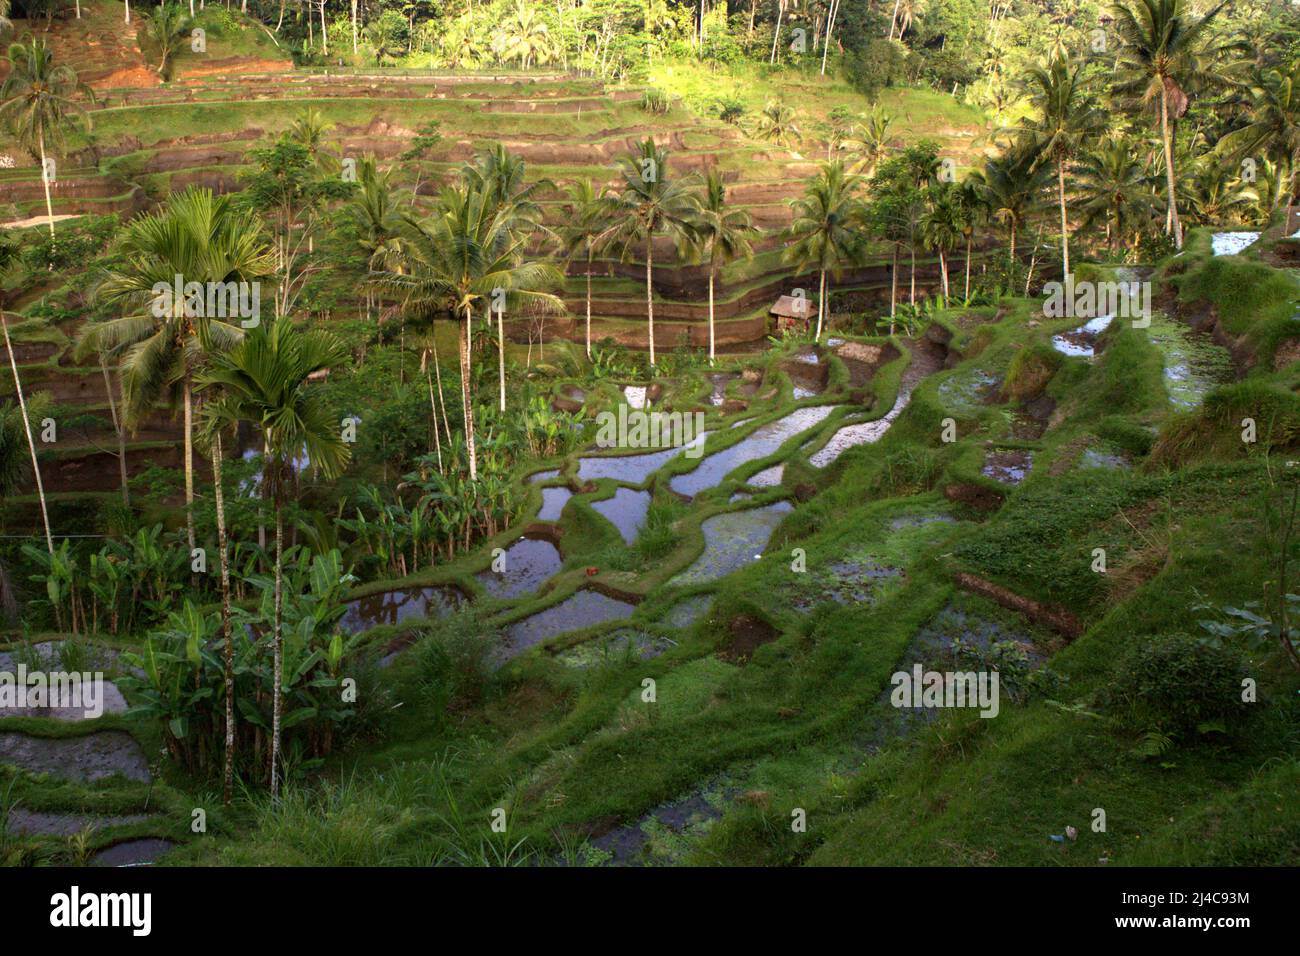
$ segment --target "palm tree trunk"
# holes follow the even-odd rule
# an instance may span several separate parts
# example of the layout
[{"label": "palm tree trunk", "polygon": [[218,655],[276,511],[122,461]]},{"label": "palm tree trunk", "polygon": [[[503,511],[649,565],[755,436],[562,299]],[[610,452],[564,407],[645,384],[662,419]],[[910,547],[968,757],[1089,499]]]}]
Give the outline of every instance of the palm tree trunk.
[{"label": "palm tree trunk", "polygon": [[778,0],[778,16],[775,27],[774,36],[770,60],[770,65],[775,63],[780,34],[781,22],[783,16],[785,5],[785,0]]},{"label": "palm tree trunk", "polygon": [[233,786],[235,742],[233,637],[231,619],[230,581],[225,517],[222,462],[223,452],[220,431],[214,433],[211,453],[214,479],[214,494],[221,575],[222,601],[222,629],[224,649],[225,749],[223,780],[223,803],[227,806],[231,805]]},{"label": "palm tree trunk", "polygon": [[823,54],[821,66],[820,75],[825,75],[828,51],[834,25],[838,12],[841,0],[832,0],[831,6],[827,20],[827,27],[825,37],[823,43]]},{"label": "palm tree trunk", "polygon": [[[283,510],[279,485],[280,475],[276,475],[276,487],[273,494],[275,511],[276,527],[274,585],[273,673],[273,709],[271,763],[271,777],[270,784],[273,802],[278,803],[279,767],[279,758],[281,746],[282,682],[283,656],[282,633],[283,575]],[[278,470],[281,462],[276,461],[274,467]]]},{"label": "palm tree trunk", "polygon": [[351,0],[351,15],[352,37],[354,56],[358,53],[358,34],[357,27],[358,5],[358,0]]},{"label": "palm tree trunk", "polygon": [[192,553],[196,545],[193,510],[194,492],[193,447],[193,418],[192,377],[187,369],[183,381],[184,433],[184,450],[185,504],[187,537],[189,547]]},{"label": "palm tree trunk", "polygon": [[128,25],[131,22],[129,0],[124,0],[125,12],[125,21]]},{"label": "palm tree trunk", "polygon": [[821,339],[826,295],[826,271],[824,268],[820,271],[817,321],[815,340],[818,341]]},{"label": "palm tree trunk", "polygon": [[433,427],[438,465],[440,475],[444,474],[444,469],[441,448],[441,431],[438,420],[438,408],[435,395],[432,376],[426,368],[426,377],[431,408],[431,419]]},{"label": "palm tree trunk", "polygon": [[591,284],[591,255],[590,248],[588,248],[586,283],[586,319],[585,340],[586,356],[589,361],[591,358],[591,303],[592,299]]},{"label": "palm tree trunk", "polygon": [[113,395],[111,381],[102,353],[100,353],[100,364],[105,384],[107,397],[109,402],[111,419],[117,440],[119,468],[123,501],[128,508],[130,504],[127,474],[124,428],[116,413],[116,405]]},{"label": "palm tree trunk", "polygon": [[710,266],[708,292],[708,323],[709,345],[709,361],[712,366],[716,356],[715,349],[715,334],[714,293],[714,269],[711,261]]},{"label": "palm tree trunk", "polygon": [[899,247],[897,243],[894,243],[893,256],[893,262],[891,272],[891,298],[890,303],[891,335],[893,330],[893,321],[896,315],[897,289],[897,284],[899,253]]},{"label": "palm tree trunk", "polygon": [[910,256],[911,260],[910,269],[910,284],[909,303],[915,306],[916,288],[916,267],[915,263],[916,257],[916,253],[915,244],[910,245]]},{"label": "palm tree trunk", "polygon": [[971,260],[972,236],[968,235],[967,237],[965,263],[965,274],[964,299],[969,299],[970,295]]},{"label": "palm tree trunk", "polygon": [[469,328],[472,318],[472,309],[466,305],[464,325],[460,329],[459,357],[461,378],[464,424],[471,481],[477,480],[477,465],[475,435],[472,404],[470,375],[471,367]]},{"label": "palm tree trunk", "polygon": [[506,410],[505,350],[505,340],[502,309],[498,309],[498,353],[499,375],[499,410],[503,412]]},{"label": "palm tree trunk", "polygon": [[8,353],[32,463],[33,473],[37,489],[49,554],[53,557],[54,551],[45,496],[30,423],[14,354],[4,314],[3,303],[0,301],[0,326],[3,330],[6,349]]},{"label": "palm tree trunk", "polygon": [[897,19],[898,8],[901,0],[895,0],[889,33],[887,39],[892,39]]},{"label": "palm tree trunk", "polygon": [[41,164],[41,173],[45,200],[47,208],[48,223],[51,239],[55,236],[54,218],[50,188],[50,178],[48,173],[47,162],[43,131],[43,127],[38,127],[38,139]]},{"label": "palm tree trunk", "polygon": [[652,274],[652,238],[648,236],[646,244],[646,286],[648,317],[648,329],[650,364],[653,368],[656,363],[655,350]]},{"label": "palm tree trunk", "polygon": [[1067,216],[1065,194],[1065,160],[1062,155],[1058,160],[1058,195],[1060,214],[1064,276],[1069,277],[1070,271]]},{"label": "palm tree trunk", "polygon": [[1177,208],[1172,136],[1169,123],[1167,90],[1162,81],[1161,86],[1161,113],[1162,139],[1166,171],[1166,181],[1170,222],[1175,241],[1176,249],[1181,250],[1183,245],[1182,229]]},{"label": "palm tree trunk", "polygon": [[949,279],[947,261],[943,248],[941,246],[938,250],[941,270],[942,290],[944,306],[947,307],[949,296]]},{"label": "palm tree trunk", "polygon": [[431,337],[433,362],[439,400],[441,407],[444,430],[449,443],[449,452],[452,445],[452,434],[450,428],[442,382],[439,358],[436,343],[436,332]]},{"label": "palm tree trunk", "polygon": [[325,16],[325,1],[321,0],[320,9],[320,18],[322,39],[323,55],[328,56],[328,44],[326,23]]}]

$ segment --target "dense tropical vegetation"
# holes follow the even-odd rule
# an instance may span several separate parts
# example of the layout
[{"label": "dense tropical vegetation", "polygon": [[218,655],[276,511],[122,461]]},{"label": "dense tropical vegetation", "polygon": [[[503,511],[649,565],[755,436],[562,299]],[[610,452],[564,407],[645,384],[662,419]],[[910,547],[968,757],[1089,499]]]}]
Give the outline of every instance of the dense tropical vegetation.
[{"label": "dense tropical vegetation", "polygon": [[[0,71],[0,304],[7,382],[0,394],[0,653],[107,663],[130,709],[104,718],[166,756],[156,774],[171,795],[219,792],[214,842],[162,831],[191,863],[605,863],[609,828],[640,828],[663,859],[701,863],[1067,863],[1018,828],[1105,803],[1123,836],[1086,855],[1135,862],[1293,863],[1300,858],[1294,578],[1300,339],[1291,328],[1300,298],[1300,18],[1287,2],[826,2],[271,2],[153,7],[18,1],[0,20],[8,51]],[[879,695],[908,654],[1002,676],[1007,716],[898,726]],[[600,413],[647,408],[708,418],[705,458],[665,455],[644,473],[602,449]],[[83,16],[119,19],[148,78],[86,85],[87,61],[61,62]],[[1145,324],[1045,310],[1053,282],[1152,285],[1157,311]],[[69,851],[4,829],[11,808],[64,810],[0,750],[0,861],[37,863]],[[661,846],[653,812],[681,795],[708,795],[707,824]],[[249,72],[221,74],[191,42],[196,29]],[[722,540],[742,557],[715,578],[699,567]],[[588,617],[584,599],[626,605],[620,618]],[[810,807],[820,825],[811,841],[787,821]],[[21,716],[14,732],[53,736],[44,716]],[[573,600],[580,608],[561,630],[534,634]],[[349,813],[381,836],[348,845]],[[1095,795],[1069,794],[1071,754]],[[231,309],[212,314],[213,288],[231,289]],[[1258,683],[1260,707],[1243,708],[1242,682]],[[737,516],[772,514],[759,536]],[[507,807],[509,836],[483,825]],[[658,680],[661,710],[636,694]],[[898,808],[939,793],[920,817]]]}]

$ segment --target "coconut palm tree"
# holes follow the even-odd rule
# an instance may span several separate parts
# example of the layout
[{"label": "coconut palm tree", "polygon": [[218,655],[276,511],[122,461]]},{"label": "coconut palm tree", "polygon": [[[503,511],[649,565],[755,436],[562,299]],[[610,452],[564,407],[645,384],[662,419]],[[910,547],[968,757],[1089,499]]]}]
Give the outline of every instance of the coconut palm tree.
[{"label": "coconut palm tree", "polygon": [[145,34],[158,57],[158,65],[154,68],[160,77],[168,80],[174,58],[185,48],[193,21],[179,5],[162,3],[150,13],[143,15],[145,20]]},{"label": "coconut palm tree", "polygon": [[878,104],[873,106],[857,129],[855,139],[851,146],[860,152],[863,166],[860,171],[868,178],[874,175],[877,166],[889,149],[890,134],[893,118],[883,107]]},{"label": "coconut palm tree", "polygon": [[284,681],[282,633],[284,508],[296,461],[305,453],[309,467],[326,478],[338,477],[348,464],[351,452],[333,415],[310,384],[313,373],[343,364],[349,355],[345,343],[322,329],[300,332],[284,317],[251,330],[228,350],[219,351],[215,342],[206,343],[212,359],[199,378],[200,387],[221,389],[215,423],[252,422],[260,431],[266,452],[263,478],[274,507],[276,528],[275,546],[273,648],[273,704],[270,784],[273,797],[278,797],[283,685]]},{"label": "coconut palm tree", "polygon": [[43,40],[29,37],[10,45],[5,61],[10,71],[0,88],[0,124],[9,128],[18,140],[40,163],[50,234],[55,233],[47,150],[61,150],[67,128],[73,115],[84,116],[88,127],[90,119],[83,105],[72,98],[81,93],[93,102],[93,93],[78,80],[74,69],[54,64],[52,52]]},{"label": "coconut palm tree", "polygon": [[585,260],[586,301],[585,350],[587,358],[591,359],[591,340],[592,270],[593,258],[597,250],[594,241],[606,225],[601,217],[605,204],[603,191],[598,192],[588,177],[570,184],[565,188],[569,199],[569,225],[564,233],[565,247],[571,260],[580,249]]},{"label": "coconut palm tree", "polygon": [[506,27],[507,45],[505,52],[507,57],[519,60],[524,69],[528,69],[534,62],[540,65],[548,61],[552,54],[553,45],[548,26],[539,16],[537,9],[520,0],[512,14],[509,22]]},{"label": "coconut palm tree", "polygon": [[424,222],[407,215],[401,229],[401,272],[391,268],[377,274],[374,281],[399,295],[406,313],[425,318],[445,313],[460,321],[459,352],[466,446],[471,480],[477,480],[477,456],[471,384],[471,328],[475,310],[501,295],[512,308],[562,310],[563,302],[548,290],[562,287],[563,275],[553,264],[526,260],[527,234],[519,230],[515,211],[496,202],[489,190],[472,188],[463,183],[442,190],[436,211]]},{"label": "coconut palm tree", "polygon": [[976,188],[982,192],[992,217],[1008,226],[1008,259],[1015,260],[1017,236],[1021,228],[1039,206],[1040,198],[1047,187],[1051,172],[1049,168],[1035,162],[1035,157],[1031,151],[1014,149],[987,161],[983,170],[971,172],[971,176]]},{"label": "coconut palm tree", "polygon": [[[526,182],[526,163],[522,158],[499,143],[479,153],[475,160],[461,168],[461,179],[468,189],[483,192],[494,214],[500,214],[504,228],[513,236],[522,239],[555,239],[553,231],[543,222],[542,209],[533,196],[543,189],[554,189],[554,184],[547,178],[531,183]],[[504,412],[506,407],[504,303],[497,303],[497,330],[499,385],[499,410]]]},{"label": "coconut palm tree", "polygon": [[1122,138],[1109,138],[1096,147],[1081,154],[1075,170],[1076,209],[1082,217],[1081,226],[1085,231],[1099,222],[1104,224],[1107,248],[1113,252],[1116,242],[1125,235],[1125,229],[1148,217],[1152,206],[1152,193],[1157,181],[1148,171],[1132,141]]},{"label": "coconut palm tree", "polygon": [[1241,213],[1259,201],[1259,193],[1240,179],[1237,166],[1226,164],[1216,153],[1201,155],[1191,166],[1191,174],[1181,181],[1179,193],[1183,205],[1198,224],[1207,226],[1223,224],[1234,213]]},{"label": "coconut palm tree", "polygon": [[[1300,173],[1300,63],[1295,63],[1289,71],[1268,70],[1257,77],[1250,90],[1251,101],[1247,111],[1251,122],[1221,138],[1217,148],[1229,160],[1236,163],[1251,157],[1266,157],[1272,160],[1276,171],[1290,170],[1289,195],[1296,195]],[[1284,190],[1271,188],[1280,202]]]},{"label": "coconut palm tree", "polygon": [[727,209],[725,188],[719,171],[713,167],[708,173],[699,203],[699,210],[693,225],[696,247],[708,264],[708,311],[709,359],[711,363],[715,360],[714,290],[716,274],[721,264],[739,257],[752,258],[752,248],[748,237],[758,233],[748,213],[743,210]]},{"label": "coconut palm tree", "polygon": [[783,262],[794,265],[798,273],[812,266],[819,272],[819,286],[816,337],[821,338],[828,294],[827,273],[838,274],[842,266],[859,261],[862,248],[863,209],[858,195],[862,182],[860,177],[847,173],[842,163],[822,163],[818,174],[807,186],[804,196],[790,201],[794,220],[785,232],[789,243],[783,253]]},{"label": "coconut palm tree", "polygon": [[1227,4],[1226,0],[1212,7],[1203,17],[1192,14],[1190,0],[1133,0],[1129,3],[1116,3],[1112,9],[1121,44],[1115,66],[1116,79],[1113,90],[1120,103],[1130,108],[1156,111],[1163,148],[1169,223],[1177,248],[1182,249],[1182,230],[1178,212],[1174,148],[1174,123],[1187,112],[1191,94],[1202,88],[1229,84],[1227,78],[1209,64],[1223,43],[1211,35],[1210,27]]},{"label": "coconut palm tree", "polygon": [[27,443],[41,511],[48,551],[52,557],[54,552],[47,505],[26,402],[5,315],[5,301],[3,279],[17,259],[17,243],[7,239],[0,239],[0,327],[3,331],[4,342],[10,365]]},{"label": "coconut palm tree", "polygon": [[758,139],[784,146],[800,136],[801,132],[797,123],[798,117],[796,110],[777,100],[769,100],[752,125],[751,134]]},{"label": "coconut palm tree", "polygon": [[[195,545],[192,507],[194,496],[193,453],[193,391],[195,370],[211,348],[227,349],[243,336],[242,322],[260,321],[260,316],[222,321],[226,317],[209,315],[205,295],[210,283],[255,282],[274,274],[274,258],[268,238],[254,212],[236,209],[228,197],[217,197],[209,190],[192,187],[170,198],[165,210],[137,219],[126,228],[120,246],[124,264],[111,271],[98,290],[103,300],[130,308],[130,314],[84,329],[75,353],[81,358],[98,351],[119,357],[126,421],[135,423],[164,396],[174,397],[179,390],[184,416],[184,462],[187,535],[191,550]],[[172,295],[176,283],[200,289],[197,301],[190,300],[190,293]]]},{"label": "coconut palm tree", "polygon": [[694,174],[676,179],[670,175],[668,151],[658,149],[651,138],[646,138],[633,155],[620,159],[621,189],[605,196],[600,215],[608,225],[595,237],[598,246],[620,246],[624,263],[631,261],[638,247],[644,250],[645,262],[649,352],[651,367],[656,364],[653,299],[653,238],[663,232],[672,238],[680,255],[686,251],[693,237],[693,224],[698,204],[693,188],[698,179]]},{"label": "coconut palm tree", "polygon": [[1057,177],[1063,263],[1066,276],[1070,274],[1069,249],[1069,231],[1065,189],[1067,167],[1084,143],[1098,134],[1105,124],[1103,113],[1088,102],[1081,65],[1073,65],[1065,58],[1053,61],[1048,67],[1034,66],[1028,68],[1026,82],[1029,103],[1034,114],[1015,129],[1025,147],[1037,153],[1036,163],[1054,163]]},{"label": "coconut palm tree", "polygon": [[[391,170],[380,174],[372,157],[364,157],[358,167],[357,192],[343,209],[344,220],[350,228],[357,248],[364,254],[367,268],[370,272],[381,271],[400,261],[402,210],[391,184]],[[372,306],[373,288],[367,285],[365,289],[365,305],[368,319]]]}]

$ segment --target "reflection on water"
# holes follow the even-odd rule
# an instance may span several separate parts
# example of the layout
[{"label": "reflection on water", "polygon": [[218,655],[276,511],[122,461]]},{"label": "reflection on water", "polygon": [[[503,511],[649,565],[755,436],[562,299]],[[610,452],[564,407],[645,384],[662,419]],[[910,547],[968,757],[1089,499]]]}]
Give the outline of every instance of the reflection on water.
[{"label": "reflection on water", "polygon": [[517,653],[550,637],[610,620],[627,618],[634,612],[634,605],[605,595],[596,591],[583,589],[578,591],[560,603],[506,627],[512,653]]},{"label": "reflection on water", "polygon": [[609,478],[629,484],[643,484],[650,475],[686,449],[698,447],[705,441],[708,432],[703,432],[684,445],[643,454],[606,457],[594,457],[580,458],[577,477],[583,481]]},{"label": "reflection on water", "polygon": [[560,487],[542,489],[543,502],[538,514],[538,521],[554,521],[558,520],[566,503],[573,494],[568,488]]},{"label": "reflection on water", "polygon": [[695,470],[672,478],[669,486],[675,491],[686,496],[693,496],[720,483],[727,474],[744,463],[771,455],[791,437],[820,423],[834,410],[835,406],[825,405],[800,408],[782,418],[761,426],[745,438],[728,448],[705,457]]},{"label": "reflection on water", "polygon": [[789,502],[781,501],[768,506],[721,514],[708,519],[700,526],[706,542],[704,552],[692,565],[673,579],[674,584],[681,585],[717,579],[733,572],[760,557],[777,525],[793,508]]},{"label": "reflection on water", "polygon": [[455,587],[445,586],[389,591],[370,595],[347,603],[339,625],[345,633],[358,633],[380,625],[392,625],[408,619],[428,618],[437,617],[461,603],[463,596]]},{"label": "reflection on water", "polygon": [[507,548],[502,556],[493,562],[504,569],[499,572],[490,568],[475,575],[492,598],[513,598],[536,590],[543,582],[561,569],[562,561],[559,551],[550,541],[543,538],[523,537]]},{"label": "reflection on water", "polygon": [[1114,318],[1113,314],[1095,318],[1083,325],[1052,337],[1052,345],[1059,352],[1068,356],[1091,357],[1095,356],[1095,345],[1098,338],[1109,326]]},{"label": "reflection on water", "polygon": [[634,541],[646,517],[651,497],[650,492],[619,488],[612,498],[600,501],[592,502],[592,508],[612,523],[617,529],[628,544]]}]

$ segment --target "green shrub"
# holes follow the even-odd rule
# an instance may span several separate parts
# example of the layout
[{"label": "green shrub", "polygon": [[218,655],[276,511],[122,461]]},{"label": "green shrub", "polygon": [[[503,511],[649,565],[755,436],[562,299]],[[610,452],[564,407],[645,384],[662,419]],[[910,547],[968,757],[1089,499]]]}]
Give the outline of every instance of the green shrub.
[{"label": "green shrub", "polygon": [[1244,659],[1239,651],[1183,633],[1175,633],[1138,639],[1120,661],[1108,694],[1110,711],[1136,730],[1152,730],[1174,735],[1192,732],[1210,723],[1226,722],[1240,713],[1242,681],[1246,675]]}]

